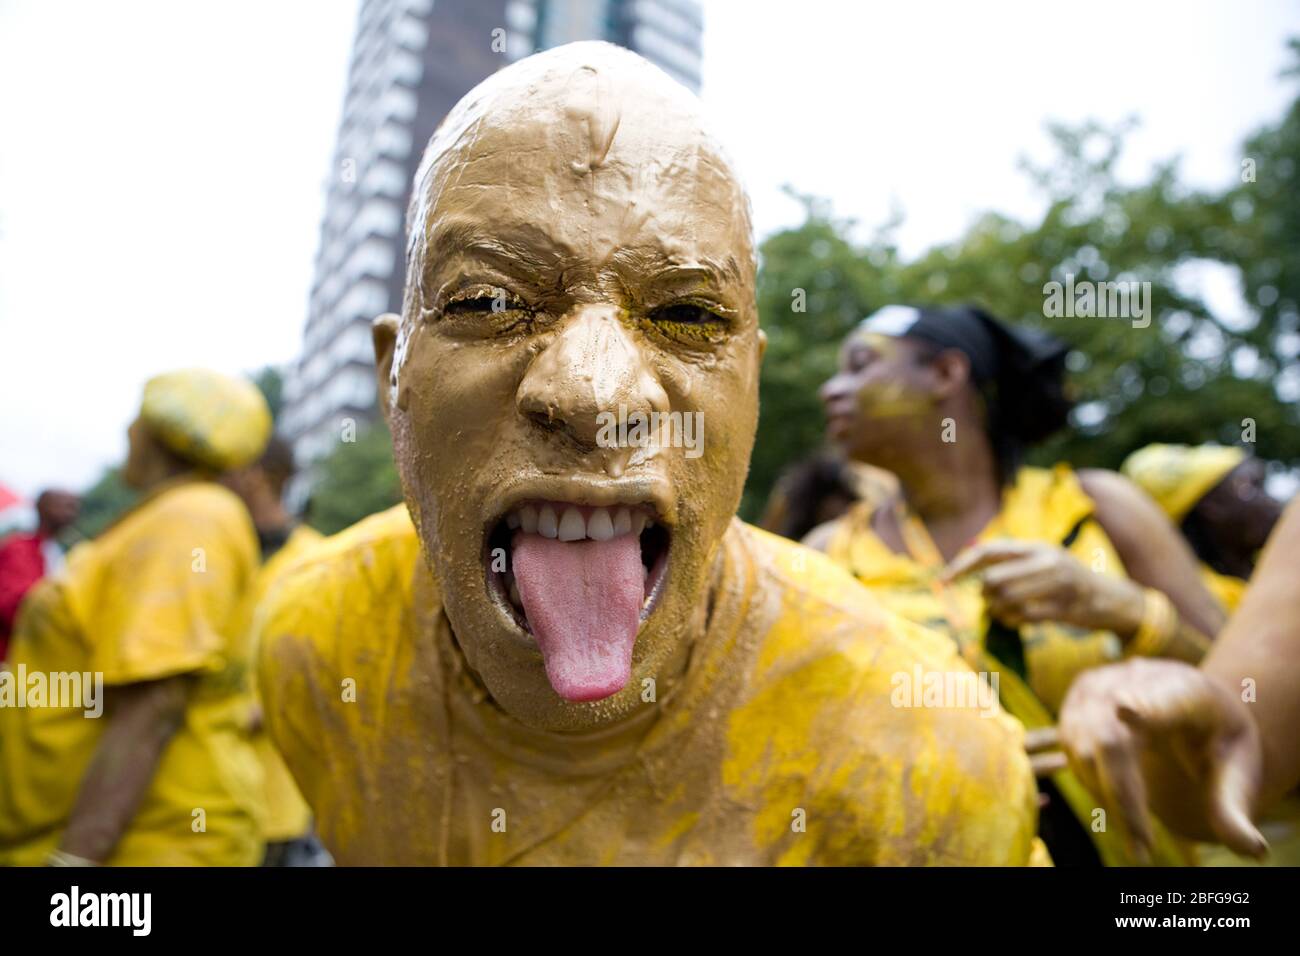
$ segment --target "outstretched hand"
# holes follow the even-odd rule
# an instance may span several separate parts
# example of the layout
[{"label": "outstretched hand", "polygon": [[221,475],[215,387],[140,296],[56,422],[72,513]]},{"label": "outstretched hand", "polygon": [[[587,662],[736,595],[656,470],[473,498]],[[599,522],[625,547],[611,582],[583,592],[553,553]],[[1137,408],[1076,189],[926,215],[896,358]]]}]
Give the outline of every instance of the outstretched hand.
[{"label": "outstretched hand", "polygon": [[1116,814],[1139,849],[1149,852],[1154,844],[1151,808],[1173,829],[1193,839],[1216,839],[1239,854],[1258,857],[1267,853],[1267,843],[1251,820],[1261,787],[1262,755],[1258,729],[1245,703],[1228,688],[1194,667],[1180,662],[1140,658],[1087,671],[1075,680],[1061,710],[1059,725],[1060,741],[1078,778]]}]

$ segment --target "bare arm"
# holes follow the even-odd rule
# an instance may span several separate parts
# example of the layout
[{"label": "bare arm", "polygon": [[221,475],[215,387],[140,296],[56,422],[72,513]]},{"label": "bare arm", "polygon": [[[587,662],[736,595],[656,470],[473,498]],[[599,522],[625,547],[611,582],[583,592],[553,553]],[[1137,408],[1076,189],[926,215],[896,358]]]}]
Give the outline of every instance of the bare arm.
[{"label": "bare arm", "polygon": [[1260,731],[1263,750],[1263,797],[1265,804],[1300,783],[1300,747],[1296,734],[1300,721],[1300,589],[1297,585],[1297,568],[1300,564],[1300,499],[1288,508],[1261,556],[1243,601],[1200,669],[1240,698],[1248,685],[1255,687],[1254,699],[1248,706]]},{"label": "bare arm", "polygon": [[1095,517],[1114,545],[1130,578],[1137,583],[1163,592],[1173,604],[1180,617],[1179,632],[1169,646],[1166,655],[1194,663],[1200,660],[1213,636],[1223,627],[1225,613],[1202,583],[1199,563],[1184,538],[1150,498],[1128,479],[1114,472],[1090,469],[1079,471],[1080,484],[1096,505]]},{"label": "bare arm", "polygon": [[191,679],[185,675],[109,689],[106,711],[109,723],[83,779],[61,847],[62,852],[98,863],[107,859],[126,830],[148,788],[164,750],[183,721],[185,707],[190,691]]}]

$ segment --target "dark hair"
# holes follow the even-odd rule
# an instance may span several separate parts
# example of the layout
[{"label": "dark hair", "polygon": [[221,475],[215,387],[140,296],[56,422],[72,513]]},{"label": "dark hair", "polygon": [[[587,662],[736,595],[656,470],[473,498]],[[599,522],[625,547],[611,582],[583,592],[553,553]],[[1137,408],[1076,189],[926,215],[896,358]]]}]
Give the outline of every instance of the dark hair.
[{"label": "dark hair", "polygon": [[1231,573],[1221,562],[1220,550],[1212,527],[1198,507],[1193,507],[1186,515],[1180,525],[1180,530],[1199,560],[1221,574]]},{"label": "dark hair", "polygon": [[281,487],[295,474],[296,470],[293,448],[286,440],[277,434],[273,434],[258,462],[259,466],[274,485]]},{"label": "dark hair", "polygon": [[1073,404],[1066,392],[1064,360],[1068,350],[1063,343],[1038,331],[1006,324],[979,307],[965,306],[955,309],[919,309],[920,320],[903,335],[920,346],[922,361],[932,361],[945,351],[954,349],[966,355],[971,365],[971,386],[981,398],[985,413],[985,431],[994,452],[999,481],[1004,485],[1012,484],[1028,450],[1066,425]]},{"label": "dark hair", "polygon": [[818,513],[821,505],[826,499],[837,495],[845,498],[851,503],[860,499],[846,463],[840,458],[826,453],[822,453],[791,465],[782,473],[775,486],[760,524],[767,530],[798,542],[820,523]]}]

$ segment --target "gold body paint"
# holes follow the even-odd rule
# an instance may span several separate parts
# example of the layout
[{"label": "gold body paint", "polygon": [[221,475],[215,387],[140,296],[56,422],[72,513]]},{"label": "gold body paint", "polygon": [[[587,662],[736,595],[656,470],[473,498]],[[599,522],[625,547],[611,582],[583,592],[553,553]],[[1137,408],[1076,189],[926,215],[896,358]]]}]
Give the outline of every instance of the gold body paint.
[{"label": "gold body paint", "polygon": [[[721,535],[739,503],[756,426],[760,341],[754,295],[755,264],[748,201],[720,147],[706,131],[694,96],[646,61],[610,45],[576,44],[524,60],[484,82],[449,115],[429,145],[413,195],[407,294],[401,321],[376,326],[381,383],[406,496],[435,575],[446,584],[447,611],[467,658],[503,709],[522,721],[556,730],[583,730],[616,721],[637,709],[641,682],[680,675],[688,649],[686,626],[696,615]],[[485,534],[507,509],[523,498],[563,499],[599,506],[629,487],[657,506],[672,536],[663,594],[636,638],[631,678],[623,691],[600,701],[576,704],[558,698],[548,681],[537,646],[490,596],[484,569]],[[689,460],[681,449],[597,448],[598,413],[622,406],[641,412],[703,413],[705,454]],[[682,303],[703,304],[719,317],[717,323],[652,322],[652,311]],[[464,315],[445,306],[486,292],[505,309]]]},{"label": "gold body paint", "polygon": [[[413,195],[407,294],[403,315],[376,322],[378,373],[408,507],[377,515],[326,542],[288,576],[263,610],[260,673],[270,731],[313,808],[323,840],[342,863],[1023,863],[1031,858],[1035,791],[1017,725],[1001,714],[894,708],[889,697],[894,672],[965,667],[944,643],[882,611],[867,591],[819,556],[734,520],[756,429],[760,335],[754,300],[755,263],[746,197],[688,93],[639,57],[609,45],[583,43],[548,51],[504,69],[465,97],[431,141]],[[539,497],[602,506],[630,493],[654,505],[671,535],[664,589],[637,633],[628,685],[602,700],[572,703],[552,689],[537,646],[488,585],[489,531],[514,504]],[[597,415],[623,404],[636,411],[703,413],[704,454],[689,459],[680,448],[608,448],[596,443]]]}]

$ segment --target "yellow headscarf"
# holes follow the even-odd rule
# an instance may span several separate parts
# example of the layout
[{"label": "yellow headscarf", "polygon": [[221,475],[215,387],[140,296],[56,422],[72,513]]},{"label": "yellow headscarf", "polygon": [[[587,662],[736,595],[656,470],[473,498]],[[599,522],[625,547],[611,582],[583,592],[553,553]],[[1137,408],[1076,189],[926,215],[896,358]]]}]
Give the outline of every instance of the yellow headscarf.
[{"label": "yellow headscarf", "polygon": [[187,461],[218,471],[241,467],[255,460],[263,451],[271,433],[272,423],[270,411],[259,389],[251,382],[203,369],[187,369],[159,375],[146,383],[140,417],[152,434],[170,450]]},{"label": "yellow headscarf", "polygon": [[1247,457],[1241,448],[1212,445],[1190,446],[1183,445],[1151,444],[1131,454],[1121,466],[1121,471],[1147,492],[1176,524],[1181,522],[1203,497]]}]

